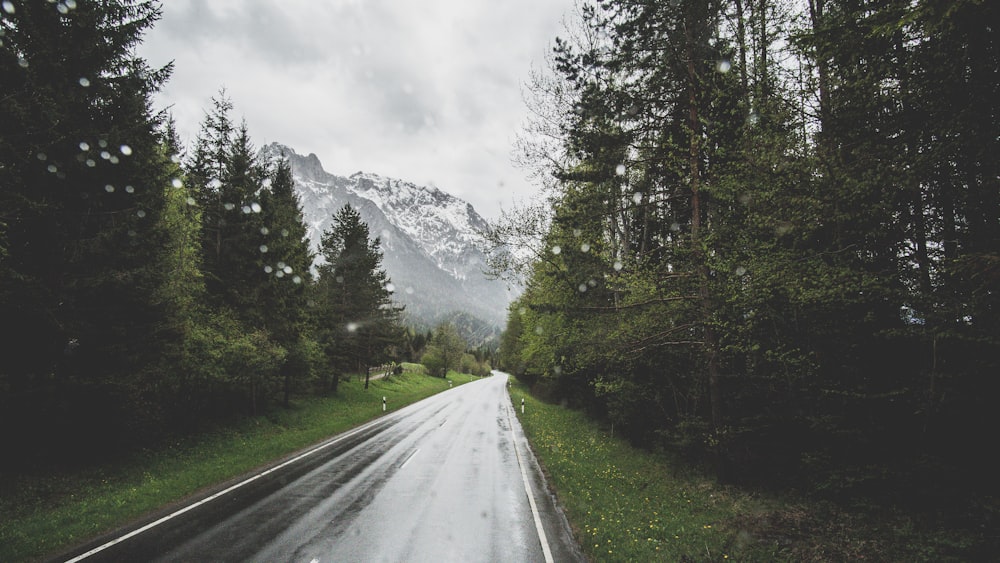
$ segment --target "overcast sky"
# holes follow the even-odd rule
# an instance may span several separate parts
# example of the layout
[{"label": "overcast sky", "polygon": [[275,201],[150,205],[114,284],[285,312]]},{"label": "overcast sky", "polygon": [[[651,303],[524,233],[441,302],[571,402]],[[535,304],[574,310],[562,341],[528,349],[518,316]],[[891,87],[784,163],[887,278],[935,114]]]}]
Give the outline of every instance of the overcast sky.
[{"label": "overcast sky", "polygon": [[533,65],[541,67],[555,37],[562,34],[563,17],[572,12],[571,0],[171,0],[163,3],[163,18],[146,36],[139,52],[154,68],[174,60],[174,74],[155,101],[159,110],[170,105],[184,143],[191,145],[211,98],[224,86],[235,106],[234,118],[245,117],[256,147],[276,140],[303,154],[316,153],[328,172],[345,176],[361,170],[434,186],[469,201],[487,218],[496,218],[500,207],[528,198],[534,191],[523,172],[510,164],[511,143],[526,114],[520,91]]}]

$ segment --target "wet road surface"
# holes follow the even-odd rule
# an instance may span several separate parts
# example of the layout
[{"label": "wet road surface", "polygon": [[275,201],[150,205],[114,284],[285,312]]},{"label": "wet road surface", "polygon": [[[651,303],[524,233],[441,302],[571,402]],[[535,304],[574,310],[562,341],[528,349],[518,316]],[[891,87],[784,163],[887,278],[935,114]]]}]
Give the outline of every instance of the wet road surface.
[{"label": "wet road surface", "polygon": [[500,374],[450,390],[400,410],[330,440],[266,471],[228,484],[183,506],[78,551],[89,561],[299,561],[307,563],[338,561],[573,561],[582,559],[563,515],[556,507],[526,442],[506,391],[507,375]]}]

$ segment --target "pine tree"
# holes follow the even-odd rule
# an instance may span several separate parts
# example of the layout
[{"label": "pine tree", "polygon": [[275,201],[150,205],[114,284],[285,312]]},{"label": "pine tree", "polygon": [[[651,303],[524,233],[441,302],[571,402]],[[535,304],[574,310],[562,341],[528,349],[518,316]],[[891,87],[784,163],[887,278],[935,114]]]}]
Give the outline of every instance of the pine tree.
[{"label": "pine tree", "polygon": [[401,341],[402,335],[398,322],[398,316],[402,309],[392,304],[390,280],[381,266],[382,254],[378,237],[369,241],[369,232],[359,213],[348,204],[335,214],[333,224],[322,236],[320,251],[325,261],[318,269],[316,323],[332,375],[330,387],[335,391],[341,375],[352,372],[364,374],[368,386],[368,369],[388,359],[391,346]]},{"label": "pine tree", "polygon": [[145,368],[157,362],[159,330],[164,317],[155,297],[163,282],[166,236],[161,221],[170,171],[156,131],[160,118],[150,110],[150,98],[169,76],[170,66],[153,71],[133,51],[144,33],[161,15],[156,3],[122,0],[67,6],[41,2],[18,3],[0,14],[0,156],[0,220],[4,252],[0,269],[0,353],[4,358],[0,379],[6,413],[27,409],[39,423],[30,427],[42,433],[51,422],[73,417],[78,423],[58,432],[80,448],[93,444],[98,426],[110,436],[138,435],[156,413],[144,405],[159,383]]}]

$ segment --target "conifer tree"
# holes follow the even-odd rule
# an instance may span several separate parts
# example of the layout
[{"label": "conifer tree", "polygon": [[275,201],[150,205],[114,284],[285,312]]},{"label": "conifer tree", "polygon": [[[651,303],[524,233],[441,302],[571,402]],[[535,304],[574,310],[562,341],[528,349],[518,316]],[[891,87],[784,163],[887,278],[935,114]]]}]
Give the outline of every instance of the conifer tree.
[{"label": "conifer tree", "polygon": [[402,333],[397,321],[401,309],[391,302],[390,280],[381,265],[382,257],[379,238],[369,240],[369,230],[358,212],[348,204],[335,213],[333,225],[323,234],[320,251],[326,262],[320,266],[316,300],[316,321],[331,373],[331,387],[335,392],[340,375],[352,372],[363,374],[367,380],[368,368],[388,359],[390,346],[401,341]]},{"label": "conifer tree", "polygon": [[142,407],[159,383],[145,369],[156,362],[163,313],[154,297],[162,284],[165,236],[161,221],[170,170],[156,131],[160,118],[150,110],[150,98],[169,76],[170,66],[154,71],[133,50],[161,13],[156,3],[117,0],[104,2],[79,2],[72,7],[42,2],[7,3],[0,17],[0,200],[2,255],[0,268],[0,352],[0,384],[7,413],[27,408],[38,422],[32,429],[42,431],[49,421],[72,417],[78,423],[59,432],[75,445],[91,446],[98,426],[110,436],[138,434],[156,410]]}]

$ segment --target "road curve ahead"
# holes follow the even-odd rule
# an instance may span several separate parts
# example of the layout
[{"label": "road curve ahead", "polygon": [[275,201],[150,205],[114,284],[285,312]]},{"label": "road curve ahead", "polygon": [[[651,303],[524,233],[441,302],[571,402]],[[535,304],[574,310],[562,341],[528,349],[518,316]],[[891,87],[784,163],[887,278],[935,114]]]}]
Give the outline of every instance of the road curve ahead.
[{"label": "road curve ahead", "polygon": [[499,373],[492,377],[454,388],[329,440],[316,449],[245,480],[237,481],[152,521],[95,543],[67,559],[71,561],[289,561],[309,563],[339,561],[513,561],[573,561],[582,559],[563,514],[556,507],[522,433],[506,391],[507,375]]}]

